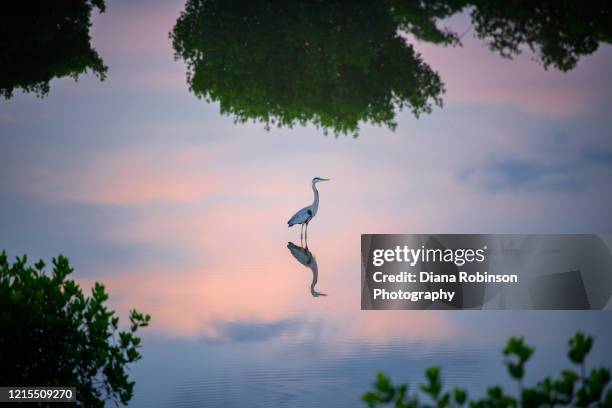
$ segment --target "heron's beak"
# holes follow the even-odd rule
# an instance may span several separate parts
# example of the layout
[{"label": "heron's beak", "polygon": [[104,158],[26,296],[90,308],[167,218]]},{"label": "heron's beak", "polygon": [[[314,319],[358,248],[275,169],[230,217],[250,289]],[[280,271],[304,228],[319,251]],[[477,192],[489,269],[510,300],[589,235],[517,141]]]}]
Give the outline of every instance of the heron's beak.
[{"label": "heron's beak", "polygon": [[322,178],[321,181],[329,181],[332,179],[328,178]]}]

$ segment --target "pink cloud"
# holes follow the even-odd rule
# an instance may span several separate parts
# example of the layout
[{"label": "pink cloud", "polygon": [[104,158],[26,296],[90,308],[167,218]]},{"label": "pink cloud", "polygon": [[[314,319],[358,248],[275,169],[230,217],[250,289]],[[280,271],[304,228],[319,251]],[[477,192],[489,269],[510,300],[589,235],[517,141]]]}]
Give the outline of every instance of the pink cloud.
[{"label": "pink cloud", "polygon": [[182,150],[169,150],[161,147],[145,148],[133,147],[115,151],[87,155],[72,163],[51,164],[47,167],[34,169],[26,178],[25,188],[36,195],[54,201],[112,205],[134,205],[158,202],[194,203],[203,199],[212,191],[219,188],[216,178],[207,172],[207,163],[215,154],[213,150],[193,147]]},{"label": "pink cloud", "polygon": [[11,124],[16,123],[16,118],[14,114],[4,112],[0,112],[0,124]]},{"label": "pink cloud", "polygon": [[512,106],[530,113],[556,118],[569,117],[584,113],[592,107],[594,102],[606,96],[606,90],[598,86],[599,81],[593,78],[606,78],[605,59],[609,57],[611,47],[603,45],[594,55],[583,57],[577,68],[567,73],[561,72],[553,68],[546,70],[536,61],[531,53],[527,51],[511,60],[503,58],[486,48],[482,41],[467,35],[463,40],[463,47],[442,47],[411,41],[422,54],[426,62],[438,71],[447,88],[445,99],[449,104],[458,103],[476,103],[488,106],[493,105],[501,105]]},{"label": "pink cloud", "polygon": [[[329,296],[314,299],[310,293],[311,271],[293,259],[286,247],[288,240],[299,244],[299,229],[288,229],[285,222],[294,210],[312,199],[308,181],[297,183],[289,176],[278,176],[274,181],[274,191],[269,187],[270,181],[258,172],[254,172],[233,191],[225,188],[223,200],[202,206],[150,208],[144,205],[137,216],[108,227],[105,239],[116,243],[157,242],[178,247],[189,259],[188,266],[175,267],[141,261],[107,275],[102,266],[94,266],[99,279],[107,285],[114,304],[124,311],[134,306],[154,316],[154,328],[170,336],[203,336],[207,338],[219,338],[217,322],[223,321],[271,323],[276,321],[295,318],[339,324],[343,333],[374,338],[383,341],[395,335],[418,336],[442,335],[454,331],[453,325],[441,315],[398,320],[392,314],[374,315],[362,313],[359,307],[359,257],[360,233],[370,231],[392,231],[398,214],[379,214],[367,216],[368,209],[351,204],[358,187],[354,182],[339,177],[336,183],[327,185],[320,213],[310,227],[311,249],[319,265],[317,289]],[[238,181],[242,172],[223,176]],[[198,160],[197,154],[192,159],[187,152],[182,161]],[[333,192],[335,188],[345,191],[345,196]]]},{"label": "pink cloud", "polygon": [[281,320],[300,318],[309,321],[325,321],[329,324],[338,324],[343,335],[358,335],[383,341],[394,336],[421,337],[446,335],[455,331],[453,324],[440,314],[429,316],[410,315],[410,319],[398,319],[395,313],[382,313],[378,316],[362,312],[359,307],[359,253],[358,226],[313,240],[313,251],[319,266],[317,289],[329,296],[316,298],[310,296],[311,271],[294,260],[284,245],[290,239],[295,241],[297,231],[282,234],[289,237],[275,239],[266,227],[274,211],[264,213],[259,217],[234,217],[234,208],[216,208],[213,212],[202,211],[210,232],[195,236],[199,223],[191,230],[181,229],[168,231],[168,240],[181,239],[197,258],[196,266],[185,269],[160,268],[156,265],[142,264],[101,279],[113,295],[112,302],[124,312],[133,306],[154,316],[153,328],[169,336],[219,338],[217,323],[221,321],[270,323]]},{"label": "pink cloud", "polygon": [[171,46],[168,34],[173,27],[180,13],[184,8],[184,3],[179,1],[159,1],[149,3],[131,4],[127,2],[118,2],[108,5],[105,13],[94,15],[93,22],[92,34],[95,48],[107,54],[128,54],[170,50]]}]

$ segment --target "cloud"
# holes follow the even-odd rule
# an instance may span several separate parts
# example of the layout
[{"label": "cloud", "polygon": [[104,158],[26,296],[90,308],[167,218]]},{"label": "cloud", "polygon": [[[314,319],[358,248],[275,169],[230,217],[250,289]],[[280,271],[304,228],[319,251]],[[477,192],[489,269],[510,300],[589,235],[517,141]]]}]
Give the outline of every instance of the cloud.
[{"label": "cloud", "polygon": [[58,202],[72,202],[99,205],[139,205],[158,202],[193,203],[201,202],[210,192],[220,189],[217,180],[207,170],[207,164],[215,154],[214,149],[208,149],[191,146],[180,149],[169,149],[159,146],[125,148],[120,150],[89,154],[85,153],[73,161],[40,165],[35,165],[26,173],[21,175],[22,181],[20,188],[41,198]]},{"label": "cloud", "polygon": [[587,149],[584,153],[584,160],[593,164],[602,165],[608,167],[612,166],[612,150],[599,150]]},{"label": "cloud", "polygon": [[219,322],[214,325],[215,335],[206,335],[202,339],[206,342],[230,342],[247,343],[264,341],[279,337],[283,335],[289,335],[294,334],[304,326],[304,322],[300,319],[283,319],[278,321],[266,322],[258,322],[248,321],[236,322],[232,321],[226,322]]},{"label": "cloud", "polygon": [[[339,322],[351,322],[338,329],[342,332],[384,338],[388,334],[417,335],[413,331],[418,328],[418,336],[446,333],[453,328],[445,317],[439,316],[398,322],[393,316],[365,317],[355,305],[359,303],[359,279],[354,279],[354,272],[359,270],[359,234],[364,224],[350,224],[323,234],[322,230],[334,213],[331,204],[327,205],[327,214],[311,227],[311,250],[317,258],[319,267],[317,288],[330,296],[314,299],[310,293],[312,272],[294,260],[286,247],[286,241],[297,238],[298,230],[289,230],[279,216],[284,210],[279,207],[252,207],[250,212],[234,205],[222,204],[213,206],[192,208],[188,212],[159,210],[145,214],[140,221],[123,223],[107,238],[115,242],[163,242],[167,246],[177,246],[190,260],[186,266],[159,263],[155,260],[129,264],[111,274],[103,272],[103,264],[96,267],[100,272],[96,277],[106,283],[112,296],[111,301],[123,311],[135,307],[155,316],[154,328],[169,336],[184,337],[194,336],[210,341],[262,341],[274,335],[309,335],[300,331],[296,321],[323,321],[333,325]],[[357,218],[362,209],[343,209],[348,217]],[[391,220],[384,222],[379,215],[372,226],[391,225]],[[82,281],[88,286],[92,281]]]},{"label": "cloud", "polygon": [[16,118],[14,114],[5,112],[0,112],[0,125],[5,124],[11,124],[16,123]]},{"label": "cloud", "polygon": [[507,160],[508,161],[496,162],[487,165],[467,177],[479,179],[477,183],[492,191],[496,191],[505,189],[516,190],[522,189],[535,191],[552,190],[563,190],[576,191],[581,189],[583,184],[576,172],[576,166],[567,164],[554,166],[535,162]]},{"label": "cloud", "polygon": [[103,58],[108,55],[131,56],[135,54],[150,54],[157,51],[171,50],[171,44],[168,35],[175,23],[180,13],[184,8],[184,1],[131,2],[113,1],[108,4],[105,13],[95,15],[93,21],[92,36],[94,40],[94,46],[103,54]]},{"label": "cloud", "polygon": [[[419,43],[408,37],[418,51],[422,53],[425,61],[438,71],[446,86],[447,92],[444,98],[447,104],[477,104],[488,106],[508,107],[540,116],[555,119],[569,118],[589,113],[594,103],[609,100],[609,93],[599,85],[606,80],[610,65],[609,61],[612,54],[612,47],[603,44],[595,54],[582,58],[577,68],[567,73],[560,72],[552,68],[545,70],[528,50],[511,60],[503,58],[483,45],[482,41],[469,34],[462,41],[464,46],[454,47],[442,47],[424,43]],[[462,27],[467,26],[467,21],[463,24],[455,23]],[[464,31],[458,27],[457,31]]]}]

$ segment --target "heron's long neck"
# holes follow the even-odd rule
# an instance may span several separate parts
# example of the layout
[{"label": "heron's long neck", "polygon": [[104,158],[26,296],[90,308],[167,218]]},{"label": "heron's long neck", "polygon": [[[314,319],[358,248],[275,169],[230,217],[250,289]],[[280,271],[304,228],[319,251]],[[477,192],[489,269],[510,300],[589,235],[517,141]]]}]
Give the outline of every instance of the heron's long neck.
[{"label": "heron's long neck", "polygon": [[312,280],[310,288],[312,294],[316,293],[315,288],[315,286],[318,280],[318,267],[316,261],[316,260],[313,256],[311,263],[310,268],[312,272]]},{"label": "heron's long neck", "polygon": [[318,209],[319,201],[319,194],[315,183],[313,183],[312,186],[314,194],[314,199],[312,207],[313,207],[313,213],[316,213]]}]

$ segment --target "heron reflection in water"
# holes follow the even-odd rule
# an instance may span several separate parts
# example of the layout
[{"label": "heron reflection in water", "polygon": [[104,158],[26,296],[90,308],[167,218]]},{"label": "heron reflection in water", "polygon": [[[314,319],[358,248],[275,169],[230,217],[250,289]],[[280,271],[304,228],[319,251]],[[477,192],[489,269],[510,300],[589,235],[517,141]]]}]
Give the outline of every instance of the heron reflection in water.
[{"label": "heron reflection in water", "polygon": [[312,281],[310,287],[310,291],[313,297],[323,296],[327,296],[326,294],[318,292],[315,288],[318,278],[318,268],[316,260],[314,256],[310,251],[307,246],[303,247],[295,245],[291,242],[287,243],[287,247],[295,259],[300,263],[308,268],[312,271]]}]

